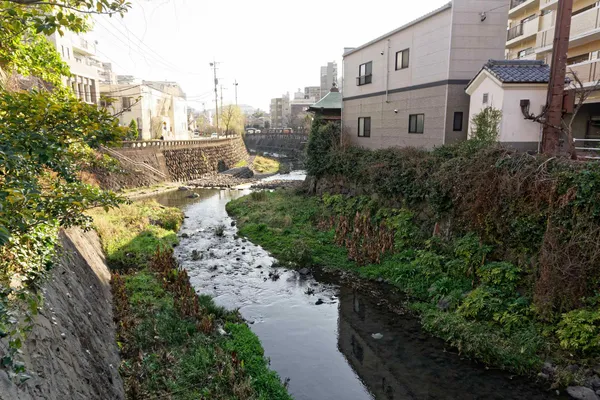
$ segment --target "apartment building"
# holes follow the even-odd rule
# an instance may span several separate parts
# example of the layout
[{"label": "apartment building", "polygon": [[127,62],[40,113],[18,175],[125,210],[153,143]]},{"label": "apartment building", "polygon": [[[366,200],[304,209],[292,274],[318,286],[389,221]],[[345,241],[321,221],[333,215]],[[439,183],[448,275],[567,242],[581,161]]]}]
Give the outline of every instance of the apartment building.
[{"label": "apartment building", "polygon": [[102,62],[101,65],[102,65],[101,70],[100,68],[98,72],[99,76],[99,82],[102,84],[117,84],[117,76],[112,67],[112,63],[106,62]]},{"label": "apartment building", "polygon": [[[541,60],[548,64],[552,61],[552,49],[557,10],[558,0],[512,0],[508,11],[509,25],[506,46],[506,58],[511,59]],[[573,3],[567,65],[567,74],[576,73],[586,86],[595,86],[600,79],[600,2],[587,0],[574,0]],[[600,139],[600,91],[594,91],[581,108],[574,123],[574,137],[580,139]]]},{"label": "apartment building", "polygon": [[467,138],[469,97],[465,92],[465,87],[488,59],[503,59],[507,21],[507,4],[505,0],[454,0],[440,8],[365,44],[356,48],[346,49],[343,59],[343,102],[342,121],[345,140],[353,144],[369,148],[382,148],[394,146],[411,146],[429,148]]},{"label": "apartment building", "polygon": [[290,118],[290,104],[289,93],[280,97],[271,99],[270,109],[271,121],[271,128],[285,128]]},{"label": "apartment building", "polygon": [[305,99],[306,98],[313,98],[316,100],[314,101],[319,101],[321,98],[321,87],[319,86],[309,86],[304,88]]},{"label": "apartment building", "polygon": [[166,140],[186,140],[191,138],[188,123],[188,113],[185,95],[177,83],[170,82],[144,81],[140,84],[134,84],[100,85],[100,92],[110,101],[103,105],[119,116],[120,125],[127,125],[134,119],[137,123],[140,140],[147,140],[158,139],[162,137]]},{"label": "apartment building", "polygon": [[327,65],[321,67],[320,80],[320,98],[324,97],[328,93],[330,89],[333,85],[338,83],[338,71],[337,64],[334,60],[334,62],[328,62]]},{"label": "apartment building", "polygon": [[103,68],[102,63],[96,59],[96,44],[86,39],[82,36],[66,30],[63,35],[56,33],[49,36],[49,41],[54,45],[64,61],[68,64],[72,76],[63,78],[65,85],[73,90],[77,98],[87,103],[94,104],[99,104],[99,70]]}]

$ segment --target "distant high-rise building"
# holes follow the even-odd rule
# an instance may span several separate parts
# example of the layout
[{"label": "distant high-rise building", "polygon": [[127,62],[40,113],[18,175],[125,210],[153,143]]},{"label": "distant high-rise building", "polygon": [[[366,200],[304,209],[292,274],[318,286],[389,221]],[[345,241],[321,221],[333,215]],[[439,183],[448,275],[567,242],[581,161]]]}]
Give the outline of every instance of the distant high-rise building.
[{"label": "distant high-rise building", "polygon": [[290,104],[289,93],[279,98],[275,98],[271,99],[270,109],[271,119],[271,128],[285,128],[289,120],[290,112],[289,108]]},{"label": "distant high-rise building", "polygon": [[338,75],[337,64],[334,60],[334,62],[328,62],[326,66],[322,66],[321,69],[320,98],[324,97],[330,90],[334,83],[338,84]]},{"label": "distant high-rise building", "polygon": [[304,94],[305,92],[305,98],[314,98],[316,102],[320,100],[321,98],[321,87],[319,86],[308,86],[310,87],[305,87]]}]

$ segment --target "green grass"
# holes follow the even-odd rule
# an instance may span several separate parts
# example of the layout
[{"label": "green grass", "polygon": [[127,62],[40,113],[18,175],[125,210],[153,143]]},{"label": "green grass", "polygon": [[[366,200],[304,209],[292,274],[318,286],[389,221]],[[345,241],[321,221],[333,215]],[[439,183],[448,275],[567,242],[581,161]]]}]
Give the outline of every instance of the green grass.
[{"label": "green grass", "polygon": [[[91,213],[112,270],[120,270],[125,293],[118,292],[113,284],[114,300],[117,308],[126,310],[125,315],[118,322],[118,337],[122,360],[120,371],[125,383],[127,398],[153,398],[235,400],[257,399],[264,400],[292,400],[277,374],[269,369],[259,340],[242,320],[237,311],[230,311],[215,305],[211,297],[206,295],[197,296],[204,320],[209,321],[210,329],[198,329],[196,320],[184,318],[175,306],[175,294],[166,289],[157,275],[148,268],[148,262],[158,247],[168,247],[177,242],[176,231],[184,220],[180,210],[161,206],[153,201],[144,201],[108,211],[94,209]],[[220,335],[217,326],[223,326],[228,335]]]},{"label": "green grass", "polygon": [[246,159],[242,159],[244,160],[241,160],[233,166],[235,167],[233,168],[239,168],[244,167],[248,165],[248,161]]},{"label": "green grass", "polygon": [[261,156],[256,156],[253,162],[253,168],[256,172],[269,174],[278,172],[280,168],[280,164],[279,161],[265,157]]},{"label": "green grass", "polygon": [[94,227],[99,234],[109,265],[116,270],[125,270],[131,268],[143,268],[159,246],[171,247],[179,242],[176,233],[183,221],[183,216],[180,210],[173,208],[167,208],[160,205],[155,200],[148,200],[120,206],[121,207],[107,211],[103,209],[95,209],[88,212],[94,218]]},{"label": "green grass", "polygon": [[[309,257],[310,263],[329,269],[350,271],[363,278],[372,279],[382,278],[394,285],[407,296],[407,304],[420,318],[425,329],[456,347],[464,354],[501,368],[524,374],[537,373],[545,357],[551,354],[558,358],[556,342],[551,335],[545,335],[547,327],[532,316],[528,298],[522,296],[511,285],[501,286],[479,282],[478,290],[473,290],[473,278],[457,272],[456,266],[460,266],[464,262],[452,246],[425,240],[382,257],[381,263],[361,266],[350,260],[346,248],[335,245],[335,230],[319,230],[317,226],[320,216],[327,215],[327,210],[319,198],[296,194],[290,191],[276,191],[242,197],[229,203],[226,210],[238,220],[239,234],[262,246],[283,262],[291,262],[297,265],[307,264],[298,259]],[[447,310],[436,307],[441,299],[448,304]]]}]

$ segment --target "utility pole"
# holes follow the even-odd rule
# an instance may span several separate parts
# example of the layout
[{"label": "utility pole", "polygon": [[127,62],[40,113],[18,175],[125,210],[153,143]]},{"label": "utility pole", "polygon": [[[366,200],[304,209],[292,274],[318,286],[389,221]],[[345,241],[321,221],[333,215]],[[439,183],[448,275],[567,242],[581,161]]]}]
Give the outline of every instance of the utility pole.
[{"label": "utility pole", "polygon": [[546,115],[542,139],[542,153],[549,154],[557,154],[559,150],[562,118],[566,72],[566,63],[570,32],[572,9],[573,0],[558,0],[558,5],[553,45],[553,49],[546,107]]},{"label": "utility pole", "polygon": [[213,62],[209,65],[213,68],[214,78],[214,87],[215,97],[216,117],[216,121],[217,131],[219,131],[219,113],[218,98],[218,94],[217,89],[218,81],[216,73],[217,67],[217,62],[213,60]]},{"label": "utility pole", "polygon": [[237,93],[237,89],[238,85],[237,80],[234,81],[235,93],[235,103],[237,107],[238,104]]},{"label": "utility pole", "polygon": [[224,86],[220,85],[220,93],[221,109],[223,113],[223,87]]}]

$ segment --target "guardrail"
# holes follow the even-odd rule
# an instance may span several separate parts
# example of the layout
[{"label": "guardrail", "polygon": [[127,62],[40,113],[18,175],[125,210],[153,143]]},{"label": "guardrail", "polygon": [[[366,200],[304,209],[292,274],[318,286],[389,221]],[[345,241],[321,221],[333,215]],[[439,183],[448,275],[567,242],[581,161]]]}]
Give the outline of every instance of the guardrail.
[{"label": "guardrail", "polygon": [[[600,160],[600,139],[574,139],[575,149],[579,153],[577,158],[592,160]],[[590,145],[594,145],[594,147],[584,145],[588,142]],[[577,146],[580,142],[585,147]],[[591,152],[588,154],[580,154],[585,152]]]},{"label": "guardrail", "polygon": [[132,149],[159,148],[183,147],[197,145],[205,143],[216,143],[214,144],[223,143],[238,137],[237,137],[221,138],[216,139],[210,138],[197,139],[189,140],[162,140],[140,141],[125,141],[121,142],[123,148]]}]

